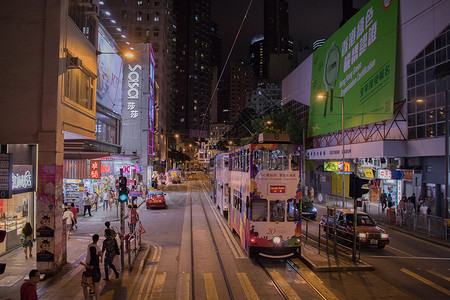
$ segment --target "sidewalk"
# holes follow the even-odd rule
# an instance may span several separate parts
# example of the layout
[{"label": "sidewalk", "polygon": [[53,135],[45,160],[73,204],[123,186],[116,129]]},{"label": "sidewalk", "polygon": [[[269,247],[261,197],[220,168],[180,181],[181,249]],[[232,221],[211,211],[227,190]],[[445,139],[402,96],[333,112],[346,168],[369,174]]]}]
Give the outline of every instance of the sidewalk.
[{"label": "sidewalk", "polygon": [[[70,237],[67,241],[67,262],[57,274],[51,277],[44,279],[44,275],[37,287],[37,291],[39,299],[69,299],[74,300],[83,299],[83,294],[81,286],[81,275],[84,269],[79,263],[85,260],[86,254],[86,247],[91,241],[92,234],[96,233],[100,235],[99,245],[101,246],[103,239],[104,222],[109,221],[113,223],[112,226],[119,227],[116,207],[103,211],[102,206],[96,211],[91,211],[92,217],[86,216],[78,215],[78,230],[71,231]],[[20,299],[20,287],[24,280],[28,278],[28,274],[30,270],[36,268],[36,261],[35,257],[36,247],[33,248],[33,257],[25,260],[23,248],[19,247],[0,257],[0,261],[7,262],[5,273],[0,276],[0,291],[1,299]],[[127,289],[132,283],[134,277],[139,269],[141,257],[145,251],[141,251],[135,263],[136,267],[129,271],[127,257],[125,254],[125,271],[121,272],[119,279],[115,280],[113,275],[109,282],[104,281],[104,271],[103,264],[100,265],[102,277],[100,284],[101,295],[111,299],[125,299]],[[141,200],[138,202],[140,207],[145,201]],[[143,242],[143,250],[148,248]]]}]

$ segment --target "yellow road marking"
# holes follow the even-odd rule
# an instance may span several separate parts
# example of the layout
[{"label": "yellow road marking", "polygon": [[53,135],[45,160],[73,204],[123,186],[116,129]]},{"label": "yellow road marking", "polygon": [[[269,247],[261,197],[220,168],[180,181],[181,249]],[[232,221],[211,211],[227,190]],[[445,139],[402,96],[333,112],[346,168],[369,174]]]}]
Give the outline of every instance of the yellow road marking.
[{"label": "yellow road marking", "polygon": [[208,300],[218,300],[218,296],[215,284],[214,279],[211,273],[205,273],[203,274],[206,292],[206,296]]},{"label": "yellow road marking", "polygon": [[[137,300],[138,300],[141,298],[143,291],[144,288],[153,269],[155,269],[155,273],[156,271],[156,266],[149,266],[149,267],[145,276],[143,280],[137,296]],[[153,262],[158,262],[161,254],[161,250],[160,246],[159,246],[155,244],[151,245],[154,246],[156,248],[154,252],[150,261]],[[151,285],[149,281],[149,283],[149,288]]]},{"label": "yellow road marking", "polygon": [[155,279],[156,273],[158,266],[155,266],[154,268],[154,272],[152,272],[152,274],[149,280],[149,281],[145,294],[145,298],[148,298],[151,292],[151,290],[153,283]]},{"label": "yellow road marking", "polygon": [[271,272],[270,273],[272,278],[274,279],[284,292],[288,298],[289,299],[301,299],[286,281],[278,272],[274,271],[273,271]]},{"label": "yellow road marking", "polygon": [[435,275],[444,279],[445,280],[450,281],[450,277],[449,277],[437,272],[438,271],[430,270],[426,270],[429,272]]},{"label": "yellow road marking", "polygon": [[403,272],[432,287],[440,291],[441,292],[450,296],[450,291],[446,289],[419,275],[415,273],[404,268],[401,268],[403,269],[399,269]]},{"label": "yellow road marking", "polygon": [[162,294],[164,284],[166,276],[166,274],[164,273],[162,274],[157,274],[155,280],[154,285],[152,290],[151,299],[160,299]]},{"label": "yellow road marking", "polygon": [[297,266],[299,271],[302,275],[301,277],[310,284],[310,286],[320,294],[324,296],[324,298],[331,300],[334,299],[340,299],[334,295],[312,271],[297,258],[291,260]]},{"label": "yellow road marking", "polygon": [[189,300],[190,296],[189,294],[190,290],[190,275],[189,273],[185,273],[183,272],[180,277],[179,284],[180,289],[178,291],[177,299],[180,299]]},{"label": "yellow road marking", "polygon": [[256,293],[251,284],[246,274],[244,273],[236,273],[242,287],[244,291],[246,298],[250,300],[258,300],[259,298]]}]

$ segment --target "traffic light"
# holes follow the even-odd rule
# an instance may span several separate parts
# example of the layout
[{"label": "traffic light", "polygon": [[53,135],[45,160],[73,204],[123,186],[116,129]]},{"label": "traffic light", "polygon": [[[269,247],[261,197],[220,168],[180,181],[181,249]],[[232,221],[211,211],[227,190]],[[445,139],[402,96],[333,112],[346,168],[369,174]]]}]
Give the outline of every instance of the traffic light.
[{"label": "traffic light", "polygon": [[366,186],[369,182],[371,180],[366,179],[362,179],[358,177],[353,173],[354,174],[350,174],[350,181],[349,196],[356,199],[360,198],[365,194],[369,192],[369,188],[370,187]]},{"label": "traffic light", "polygon": [[127,178],[123,176],[119,178],[119,202],[127,202],[128,196],[127,179]]},{"label": "traffic light", "polygon": [[[0,230],[0,243],[4,242],[4,240],[6,236],[6,231],[4,230]],[[0,263],[0,274],[3,274],[5,272],[6,264],[7,263]]]}]

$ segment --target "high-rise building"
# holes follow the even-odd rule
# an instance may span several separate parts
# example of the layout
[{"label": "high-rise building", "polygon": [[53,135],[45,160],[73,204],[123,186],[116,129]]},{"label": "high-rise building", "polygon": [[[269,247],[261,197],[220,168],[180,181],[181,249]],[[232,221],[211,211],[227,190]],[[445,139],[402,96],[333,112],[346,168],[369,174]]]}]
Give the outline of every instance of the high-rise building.
[{"label": "high-rise building", "polygon": [[251,44],[249,48],[249,61],[250,65],[253,69],[255,78],[257,81],[261,81],[268,75],[264,73],[266,70],[264,66],[264,35],[257,35],[252,39]]},{"label": "high-rise building", "polygon": [[[289,34],[289,25],[288,2],[287,0],[264,0],[264,44],[263,55],[264,63],[263,76],[270,81],[277,81],[281,83],[280,77],[283,77],[288,74],[292,70],[291,66],[288,71],[278,68],[279,66],[283,66],[293,60],[293,41]],[[277,61],[271,64],[271,60]]]},{"label": "high-rise building", "polygon": [[[155,112],[142,114],[146,119],[148,115],[152,123],[144,130],[152,130],[148,137],[153,140],[152,153],[147,153],[151,159],[157,162],[156,165],[160,165],[161,161],[165,161],[167,154],[167,140],[168,132],[167,127],[168,95],[170,74],[168,65],[169,63],[168,55],[169,51],[168,39],[169,33],[168,29],[170,0],[146,1],[133,1],[110,0],[106,1],[100,1],[100,22],[107,30],[116,42],[120,50],[124,53],[128,51],[143,59],[142,53],[136,53],[147,47],[140,45],[150,43],[152,51],[144,51],[145,55],[153,54],[155,67],[153,75],[158,87],[158,100],[151,103],[155,107],[149,107],[149,111]],[[150,72],[145,65],[144,71]],[[142,153],[142,160],[144,160],[145,153]],[[126,144],[123,150],[129,149]],[[147,58],[141,61],[151,61]]]},{"label": "high-rise building", "polygon": [[231,63],[230,91],[230,118],[231,122],[236,121],[239,116],[240,112],[245,108],[248,97],[254,88],[254,83],[253,68],[247,64],[242,61]]},{"label": "high-rise building", "polygon": [[174,132],[181,134],[181,138],[192,138],[207,137],[207,132],[209,129],[209,113],[207,113],[207,109],[211,96],[211,82],[212,78],[211,73],[212,45],[211,0],[173,0],[174,37],[174,57],[173,66],[174,70],[172,104],[173,102],[173,114],[171,120]]}]

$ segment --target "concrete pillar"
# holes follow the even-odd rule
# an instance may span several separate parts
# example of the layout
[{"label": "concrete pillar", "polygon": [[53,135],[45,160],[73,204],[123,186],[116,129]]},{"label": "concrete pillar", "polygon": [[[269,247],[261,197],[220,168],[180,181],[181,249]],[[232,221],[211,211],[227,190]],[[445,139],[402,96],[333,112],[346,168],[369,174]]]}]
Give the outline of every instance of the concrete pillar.
[{"label": "concrete pillar", "polygon": [[37,237],[36,250],[36,255],[37,267],[41,273],[50,274],[54,274],[67,262],[67,248],[66,233],[62,218],[63,208],[63,173],[64,137],[61,132],[40,132],[38,138],[39,142],[38,157],[38,185],[37,189],[36,226]]}]

